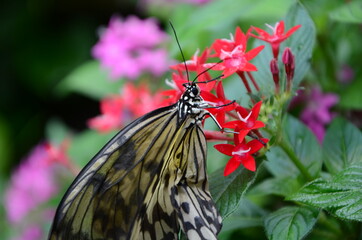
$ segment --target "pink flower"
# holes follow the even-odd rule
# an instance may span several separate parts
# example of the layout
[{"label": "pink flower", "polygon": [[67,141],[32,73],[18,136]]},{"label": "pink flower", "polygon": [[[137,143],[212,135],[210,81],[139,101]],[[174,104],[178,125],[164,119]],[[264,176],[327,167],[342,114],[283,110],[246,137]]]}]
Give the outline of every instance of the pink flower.
[{"label": "pink flower", "polygon": [[298,96],[294,98],[291,104],[292,108],[298,105],[305,105],[301,113],[300,118],[312,131],[318,139],[320,143],[322,142],[325,134],[325,125],[331,122],[334,116],[330,109],[337,103],[339,99],[337,95],[330,93],[323,93],[319,87],[312,87],[309,92],[298,91]]},{"label": "pink flower", "polygon": [[47,201],[57,193],[58,189],[54,176],[54,172],[52,166],[48,164],[51,160],[45,145],[41,144],[36,146],[27,159],[23,161],[13,174],[9,185],[5,193],[5,197],[4,203],[8,218],[11,223],[18,223],[24,219],[34,208]]},{"label": "pink flower", "polygon": [[110,71],[110,78],[115,79],[125,77],[132,79],[139,77],[143,72],[149,72],[157,76],[161,75],[167,70],[168,66],[167,55],[165,51],[156,47],[166,41],[166,35],[158,27],[156,21],[152,19],[141,20],[134,16],[130,16],[125,20],[115,17],[111,18],[108,28],[104,30],[99,41],[92,50],[93,56],[100,61],[102,66]]}]

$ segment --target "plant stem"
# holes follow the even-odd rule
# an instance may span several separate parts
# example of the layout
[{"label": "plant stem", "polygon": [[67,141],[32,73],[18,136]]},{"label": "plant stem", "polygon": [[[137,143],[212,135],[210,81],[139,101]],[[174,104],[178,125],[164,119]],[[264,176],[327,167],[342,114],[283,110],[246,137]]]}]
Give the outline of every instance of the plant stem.
[{"label": "plant stem", "polygon": [[312,181],[314,179],[310,174],[303,164],[301,162],[294,152],[290,147],[286,141],[282,138],[279,141],[279,145],[284,151],[288,156],[294,164],[302,174],[304,178],[308,181]]}]

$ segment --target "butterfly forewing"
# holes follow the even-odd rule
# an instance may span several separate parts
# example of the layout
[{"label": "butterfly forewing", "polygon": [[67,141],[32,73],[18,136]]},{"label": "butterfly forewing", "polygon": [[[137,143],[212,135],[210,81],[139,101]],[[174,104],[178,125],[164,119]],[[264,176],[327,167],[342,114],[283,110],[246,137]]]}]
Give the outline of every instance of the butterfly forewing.
[{"label": "butterfly forewing", "polygon": [[[200,127],[200,121],[206,112],[198,109],[193,114],[190,108],[197,106],[194,102],[179,102],[178,104],[156,110],[136,120],[121,131],[108,143],[101,150],[80,173],[66,193],[59,206],[53,224],[50,235],[50,239],[177,239],[180,228],[191,239],[215,239],[221,227],[221,219],[210,196],[205,168],[206,156],[206,142],[205,137]],[[200,97],[196,96],[194,100],[200,101]]]}]

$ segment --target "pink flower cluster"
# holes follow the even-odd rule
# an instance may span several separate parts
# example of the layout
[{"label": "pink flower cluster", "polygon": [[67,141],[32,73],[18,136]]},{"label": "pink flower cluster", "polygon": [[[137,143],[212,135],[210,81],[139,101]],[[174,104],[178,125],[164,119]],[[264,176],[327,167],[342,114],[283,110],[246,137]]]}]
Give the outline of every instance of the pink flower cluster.
[{"label": "pink flower cluster", "polygon": [[156,76],[162,75],[168,68],[167,52],[163,49],[156,47],[165,42],[166,38],[166,34],[159,29],[155,19],[148,19],[142,20],[134,16],[131,16],[124,20],[117,17],[112,17],[107,28],[103,30],[99,41],[92,50],[93,56],[100,61],[102,67],[107,68],[110,72],[110,77],[113,79],[124,77],[131,79],[135,79],[145,72],[149,72]]},{"label": "pink flower cluster", "polygon": [[36,146],[29,156],[15,171],[12,176],[10,184],[5,194],[5,204],[9,221],[13,223],[19,223],[30,213],[33,208],[48,200],[57,193],[58,190],[56,182],[54,178],[54,173],[51,168],[52,167],[49,163],[49,157],[45,144]]},{"label": "pink flower cluster", "polygon": [[53,163],[57,162],[67,167],[70,163],[66,153],[69,142],[65,141],[59,146],[55,146],[48,143],[43,143],[36,146],[28,156],[13,173],[9,184],[4,196],[4,204],[6,211],[8,220],[12,225],[17,226],[18,236],[13,239],[26,240],[37,240],[42,238],[43,234],[43,230],[40,224],[48,223],[53,217],[54,213],[54,209],[47,208],[41,206],[48,201],[58,193],[58,184],[55,177],[56,172]]}]

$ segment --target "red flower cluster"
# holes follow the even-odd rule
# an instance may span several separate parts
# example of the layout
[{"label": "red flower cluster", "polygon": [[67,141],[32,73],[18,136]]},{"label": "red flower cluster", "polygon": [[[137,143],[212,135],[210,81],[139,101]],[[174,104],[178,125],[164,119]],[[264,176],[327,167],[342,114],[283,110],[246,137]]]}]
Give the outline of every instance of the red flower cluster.
[{"label": "red flower cluster", "polygon": [[[261,108],[262,102],[251,101],[254,105],[251,109],[245,108],[225,97],[222,81],[212,80],[210,71],[223,71],[217,75],[225,78],[235,73],[240,77],[248,92],[252,93],[248,81],[247,76],[257,91],[259,88],[251,73],[258,70],[250,61],[254,58],[264,49],[263,45],[247,51],[248,38],[252,36],[266,41],[272,44],[274,53],[276,48],[279,52],[279,44],[287,38],[301,26],[297,25],[284,34],[284,22],[282,21],[276,24],[273,35],[269,35],[265,31],[252,26],[245,35],[238,26],[234,34],[228,39],[216,39],[210,48],[206,48],[201,54],[197,51],[191,59],[171,67],[174,71],[171,79],[165,82],[173,89],[160,91],[152,96],[147,85],[135,86],[129,83],[125,84],[122,95],[106,98],[101,103],[101,109],[102,115],[89,120],[89,126],[100,131],[106,131],[120,127],[128,120],[142,115],[156,108],[176,103],[184,91],[183,84],[193,80],[189,75],[196,76],[201,92],[201,96],[210,106],[209,111],[215,118],[222,129],[228,128],[230,132],[234,133],[234,137],[222,134],[218,131],[204,131],[208,140],[231,140],[234,144],[219,144],[214,147],[222,153],[232,157],[228,162],[224,172],[225,177],[237,169],[240,164],[251,171],[255,171],[256,167],[254,156],[269,140],[262,137],[258,129],[264,127],[264,123],[257,120]],[[256,36],[251,33],[254,29],[261,36]]]},{"label": "red flower cluster", "polygon": [[101,132],[107,132],[113,130],[118,129],[123,126],[131,120],[141,116],[161,106],[161,102],[162,96],[159,94],[152,95],[147,84],[141,84],[140,86],[136,86],[130,82],[126,82],[123,88],[122,94],[118,95],[114,95],[107,97],[101,101],[100,105],[100,109],[102,114],[93,118],[88,121],[88,126],[93,129],[97,130]]}]

